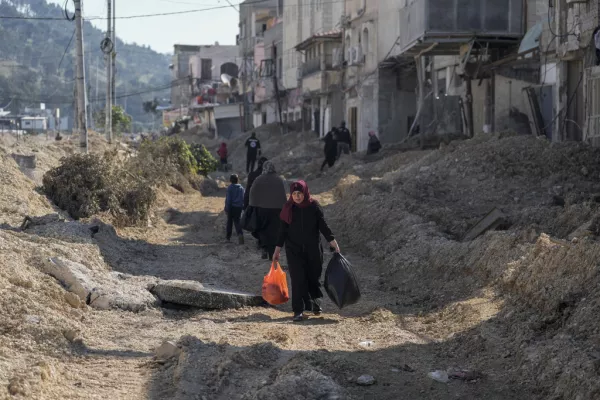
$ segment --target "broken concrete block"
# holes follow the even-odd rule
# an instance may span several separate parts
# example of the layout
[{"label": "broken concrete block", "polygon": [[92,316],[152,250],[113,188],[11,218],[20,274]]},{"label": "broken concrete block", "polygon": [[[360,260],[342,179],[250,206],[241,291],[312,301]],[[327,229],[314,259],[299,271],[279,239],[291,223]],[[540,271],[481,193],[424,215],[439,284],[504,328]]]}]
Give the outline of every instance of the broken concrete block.
[{"label": "broken concrete block", "polygon": [[77,295],[81,301],[96,309],[109,309],[116,308],[135,312],[142,311],[156,304],[156,300],[145,288],[142,284],[136,285],[115,277],[108,271],[93,271],[81,264],[57,257],[48,259],[43,264],[42,270],[59,281],[65,289]]},{"label": "broken concrete block", "polygon": [[162,281],[152,287],[149,291],[164,302],[207,309],[222,309],[239,308],[249,306],[260,306],[264,304],[263,296],[222,289],[206,288],[198,282],[190,281]]},{"label": "broken concrete block", "polygon": [[508,227],[508,221],[506,215],[499,209],[495,207],[492,211],[491,211],[479,221],[467,232],[463,238],[463,241],[470,241],[475,239],[483,234],[488,231]]},{"label": "broken concrete block", "polygon": [[171,341],[165,341],[161,346],[156,349],[155,354],[156,358],[162,360],[168,360],[175,357],[179,356],[181,351],[175,343]]},{"label": "broken concrete block", "polygon": [[19,166],[20,168],[24,168],[35,169],[37,165],[37,160],[36,155],[26,155],[12,154],[13,159],[14,159]]}]

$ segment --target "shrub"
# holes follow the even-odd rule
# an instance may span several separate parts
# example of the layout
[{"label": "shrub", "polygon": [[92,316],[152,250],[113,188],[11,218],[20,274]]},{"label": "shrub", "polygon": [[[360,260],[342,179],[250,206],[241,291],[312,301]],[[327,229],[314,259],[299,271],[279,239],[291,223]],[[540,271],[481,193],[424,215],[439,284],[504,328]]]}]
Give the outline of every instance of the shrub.
[{"label": "shrub", "polygon": [[139,150],[139,157],[149,159],[160,164],[175,164],[179,172],[185,175],[196,174],[198,167],[196,159],[192,153],[189,145],[184,140],[173,137],[163,137],[156,141],[144,140]]},{"label": "shrub", "polygon": [[191,147],[191,151],[196,161],[197,165],[197,173],[207,177],[208,173],[216,171],[218,167],[218,162],[214,156],[208,151],[204,145],[198,144],[193,144]]}]

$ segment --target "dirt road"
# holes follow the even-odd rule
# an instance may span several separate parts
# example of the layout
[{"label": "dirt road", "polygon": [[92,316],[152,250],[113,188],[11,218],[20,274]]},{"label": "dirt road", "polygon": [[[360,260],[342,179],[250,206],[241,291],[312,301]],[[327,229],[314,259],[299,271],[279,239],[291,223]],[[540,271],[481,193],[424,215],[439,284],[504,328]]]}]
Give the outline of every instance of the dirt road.
[{"label": "dirt road", "polygon": [[[455,381],[440,384],[426,376],[430,370],[474,366],[471,361],[446,354],[448,347],[421,333],[416,320],[408,315],[397,315],[387,310],[388,295],[378,290],[380,268],[347,249],[348,257],[355,265],[363,292],[361,303],[339,313],[329,301],[325,302],[325,315],[299,324],[291,323],[289,305],[276,308],[256,308],[233,311],[205,311],[174,309],[152,310],[138,314],[116,311],[89,311],[84,316],[83,344],[74,346],[73,354],[56,365],[59,372],[51,390],[45,390],[44,398],[205,399],[314,399],[318,398],[395,399],[401,398],[420,399],[508,399],[516,395],[503,374],[503,365],[498,365],[487,378],[471,382]],[[170,200],[175,211],[166,212],[164,224],[148,229],[125,229],[117,241],[99,238],[98,243],[105,260],[116,270],[136,275],[150,275],[168,279],[194,279],[205,284],[258,292],[269,265],[262,260],[251,239],[243,246],[223,242],[222,197],[203,198],[195,194],[182,195],[174,192]],[[153,361],[153,351],[165,340],[178,340],[183,337],[184,353],[177,362],[161,365]],[[471,300],[463,306],[477,315],[477,323],[496,312],[495,300],[485,297]],[[371,386],[358,386],[355,379],[365,374],[373,376],[377,382]],[[468,320],[448,330],[448,334],[474,322]]]}]

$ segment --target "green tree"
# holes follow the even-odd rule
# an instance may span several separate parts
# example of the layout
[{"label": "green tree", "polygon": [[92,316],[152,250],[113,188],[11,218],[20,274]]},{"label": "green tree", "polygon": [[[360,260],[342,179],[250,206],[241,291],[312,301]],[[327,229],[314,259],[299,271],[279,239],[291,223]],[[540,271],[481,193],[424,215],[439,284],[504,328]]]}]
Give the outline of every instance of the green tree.
[{"label": "green tree", "polygon": [[[122,107],[117,105],[112,107],[112,125],[113,133],[120,135],[124,132],[131,131],[132,127],[132,117],[126,113]],[[105,110],[102,110],[94,113],[94,121],[97,127],[100,127],[105,130],[106,118]]]}]

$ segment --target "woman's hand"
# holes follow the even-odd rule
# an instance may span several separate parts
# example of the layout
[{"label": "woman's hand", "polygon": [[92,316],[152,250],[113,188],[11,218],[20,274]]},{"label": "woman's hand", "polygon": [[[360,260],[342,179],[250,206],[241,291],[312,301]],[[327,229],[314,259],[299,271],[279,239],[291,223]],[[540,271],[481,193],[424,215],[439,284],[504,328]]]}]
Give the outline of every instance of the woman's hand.
[{"label": "woman's hand", "polygon": [[341,253],[340,248],[336,240],[334,239],[330,244],[331,248],[333,248],[336,253]]},{"label": "woman's hand", "polygon": [[276,247],[273,256],[273,261],[275,262],[279,262],[280,259],[281,247]]}]

